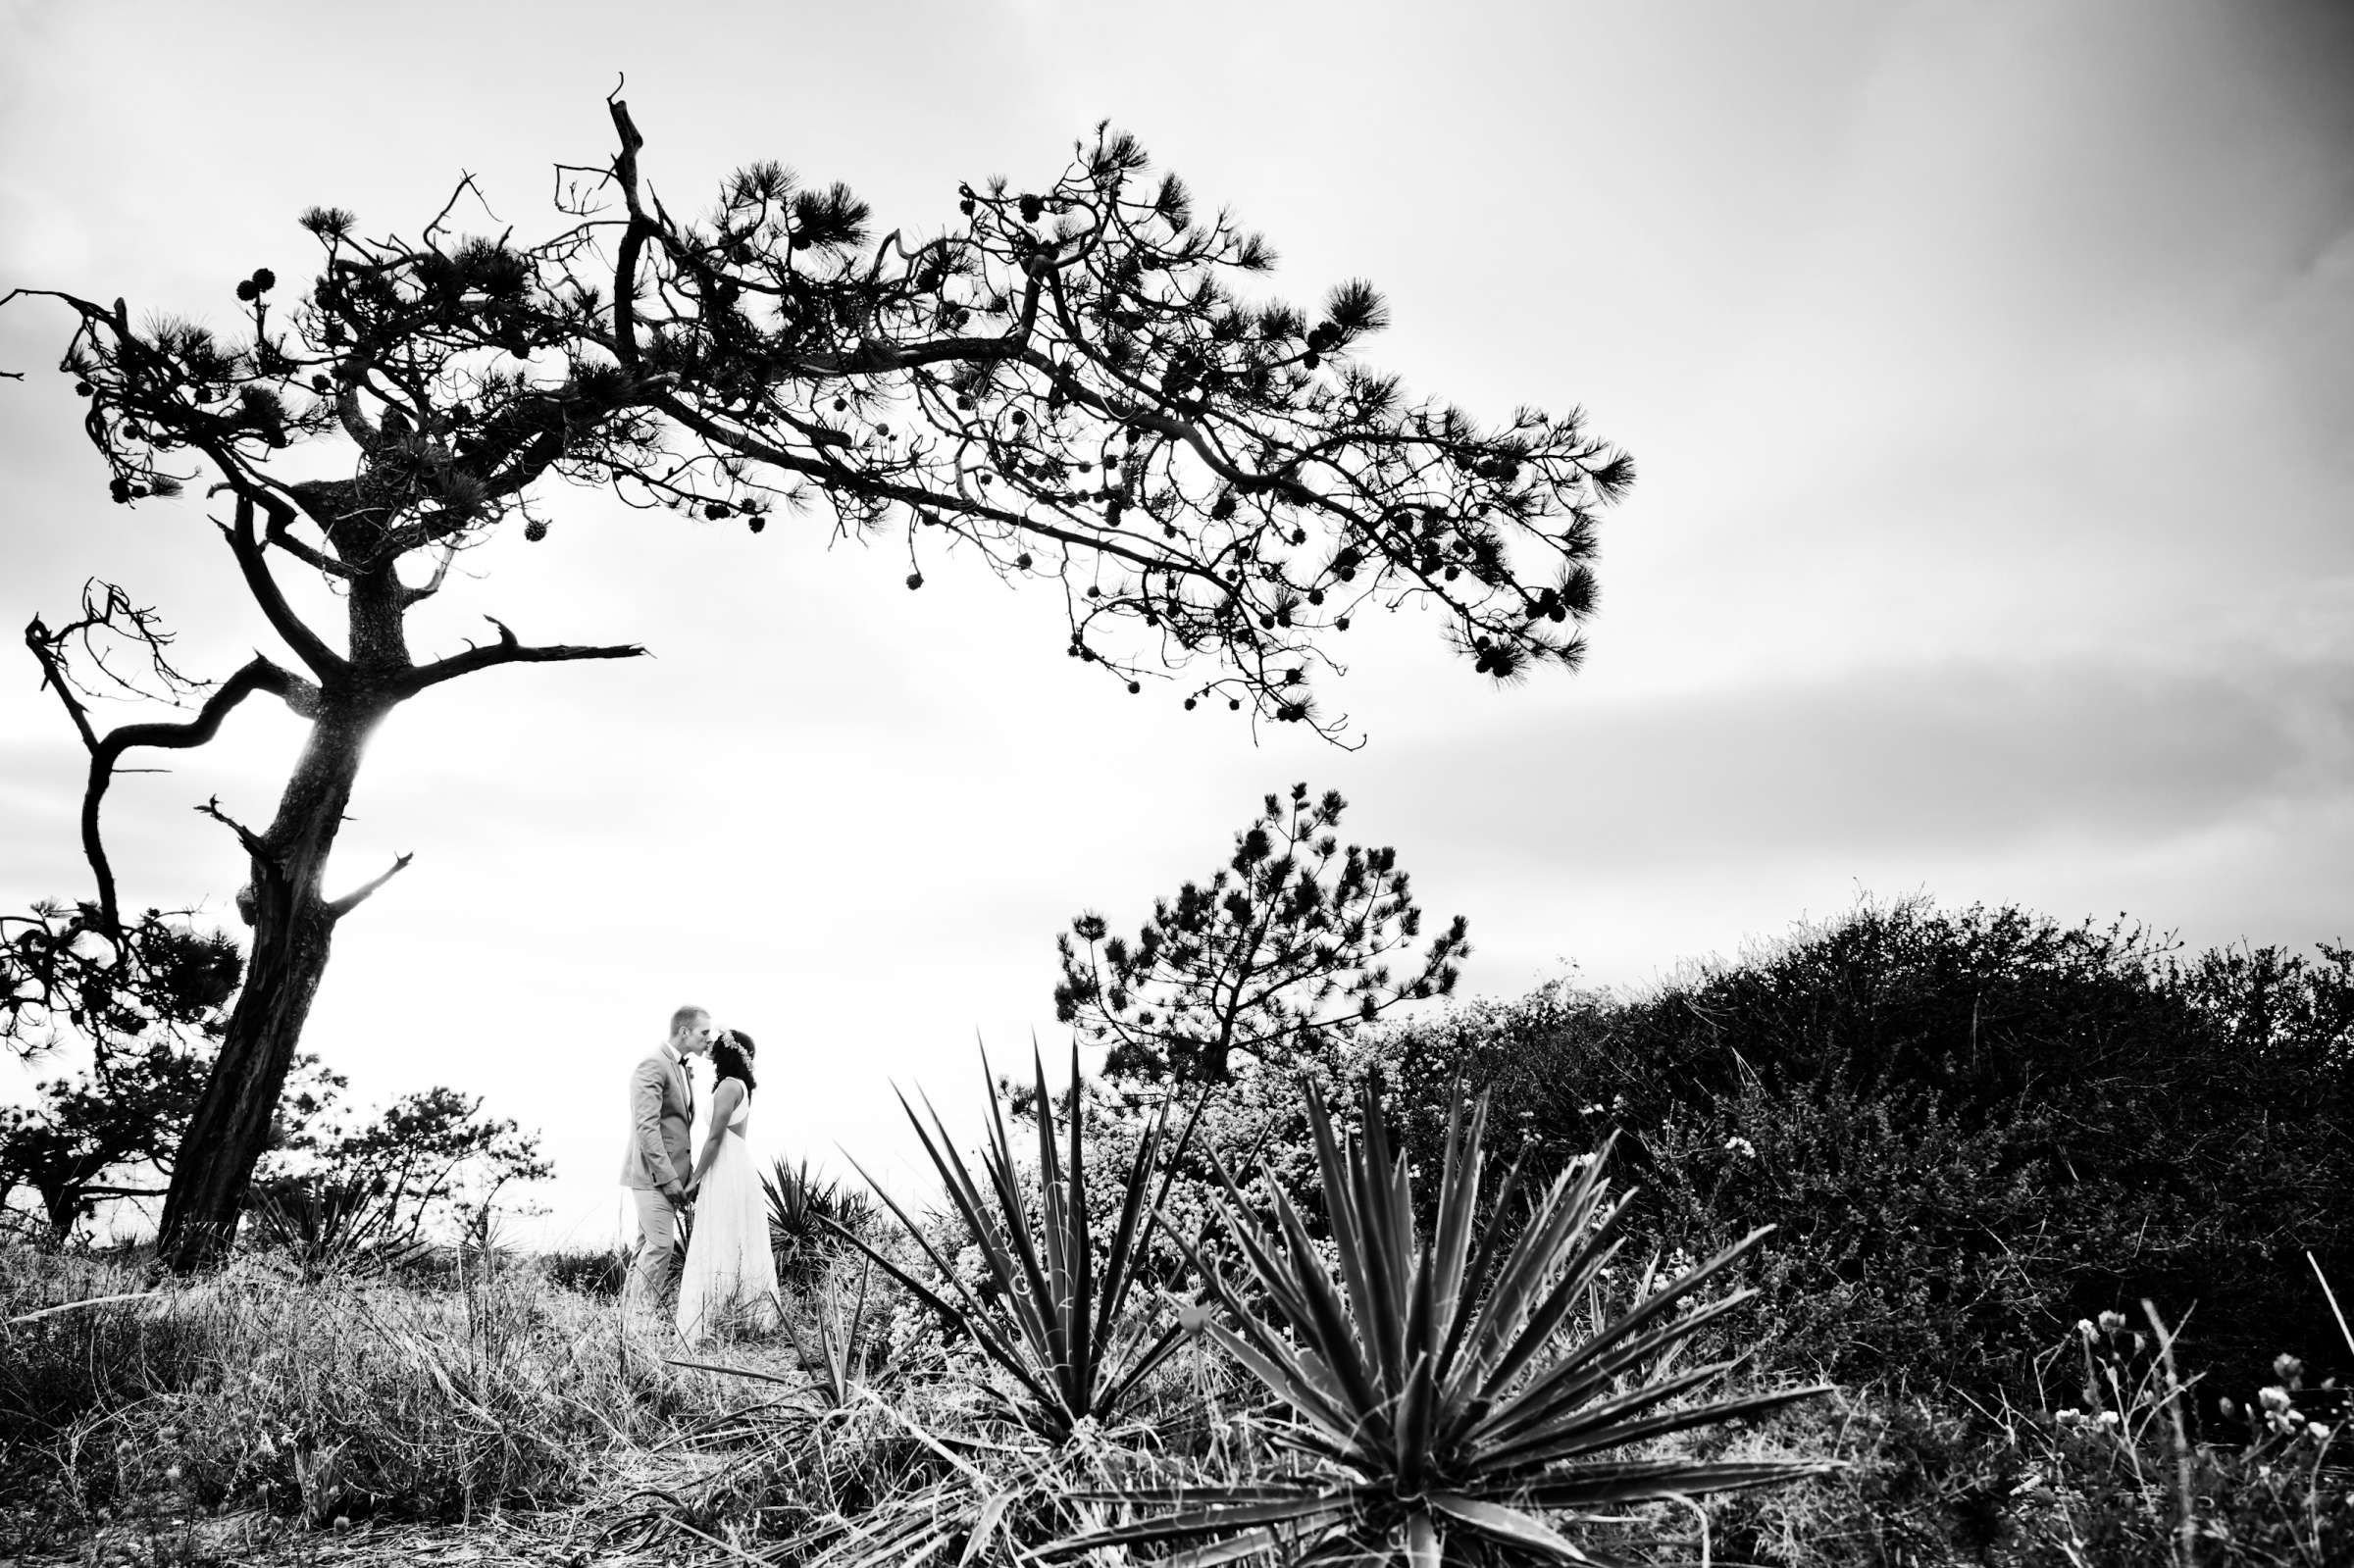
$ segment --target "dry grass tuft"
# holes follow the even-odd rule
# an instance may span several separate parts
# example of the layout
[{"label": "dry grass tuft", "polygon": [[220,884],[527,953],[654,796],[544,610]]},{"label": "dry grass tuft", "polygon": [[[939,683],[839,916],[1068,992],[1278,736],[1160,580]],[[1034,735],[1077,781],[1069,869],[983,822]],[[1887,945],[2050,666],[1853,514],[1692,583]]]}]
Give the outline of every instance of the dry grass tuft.
[{"label": "dry grass tuft", "polygon": [[625,1326],[619,1307],[549,1286],[537,1270],[507,1262],[456,1271],[444,1288],[329,1279],[306,1283],[296,1271],[254,1257],[197,1283],[150,1288],[135,1261],[0,1251],[0,1505],[25,1537],[36,1519],[52,1534],[120,1524],[251,1515],[334,1531],[374,1521],[470,1523],[500,1512],[613,1508],[618,1493],[644,1485],[674,1485],[700,1465],[674,1445],[679,1434],[727,1416],[736,1390],[666,1364],[661,1339]]}]

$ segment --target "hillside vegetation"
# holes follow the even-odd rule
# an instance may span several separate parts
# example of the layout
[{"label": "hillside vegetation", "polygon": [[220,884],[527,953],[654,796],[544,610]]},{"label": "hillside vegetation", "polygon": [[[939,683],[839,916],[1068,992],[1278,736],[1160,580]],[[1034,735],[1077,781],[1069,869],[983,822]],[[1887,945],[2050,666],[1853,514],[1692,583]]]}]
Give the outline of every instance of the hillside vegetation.
[{"label": "hillside vegetation", "polygon": [[[186,1562],[304,1559],[321,1540],[405,1561],[428,1527],[460,1525],[485,1560],[964,1563],[1576,1560],[1887,1564],[2331,1564],[2354,1560],[2354,1491],[2340,1384],[2354,1355],[2328,1293],[2354,1280],[2353,954],[2236,950],[2186,956],[2130,929],[2064,928],[2020,910],[1873,908],[1633,997],[1559,986],[1393,1028],[1311,1069],[1312,1103],[1288,1077],[1240,1075],[1202,1110],[1103,1084],[993,1108],[943,1101],[945,1187],[885,1211],[782,1169],[771,1193],[791,1332],[691,1354],[623,1316],[612,1257],[521,1258],[482,1237],[435,1254],[303,1256],[281,1237],[191,1285],[152,1285],[141,1258],[15,1245],[0,1253],[0,1555]],[[1442,1371],[1484,1317],[1535,1322],[1526,1365],[1417,1384],[1417,1343]],[[1525,1431],[1592,1436],[1538,1451],[1491,1419],[1512,1403],[1548,1415]],[[1667,1476],[1695,1500],[1653,1500]]]}]

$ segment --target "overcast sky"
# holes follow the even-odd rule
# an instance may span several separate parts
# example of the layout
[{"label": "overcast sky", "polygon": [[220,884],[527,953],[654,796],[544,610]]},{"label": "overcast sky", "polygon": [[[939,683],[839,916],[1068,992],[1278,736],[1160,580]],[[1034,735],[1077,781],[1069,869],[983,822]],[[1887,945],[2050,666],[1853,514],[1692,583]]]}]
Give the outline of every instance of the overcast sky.
[{"label": "overcast sky", "polygon": [[[306,6],[0,0],[0,285],[52,285],[234,327],[233,283],[259,266],[306,278],[315,252],[293,215],[318,202],[413,233],[466,170],[524,236],[549,223],[550,164],[610,157],[604,96],[624,71],[649,177],[679,209],[755,157],[854,186],[887,228],[938,229],[964,179],[1045,184],[1104,117],[1277,245],[1279,291],[1306,302],[1353,275],[1382,286],[1398,323],[1363,357],[1480,414],[1577,404],[1641,465],[1633,496],[1608,515],[1589,667],[1501,692],[1446,653],[1428,617],[1356,629],[1325,696],[1371,738],[1356,753],[1117,689],[1064,655],[1060,603],[944,559],[910,597],[903,545],[828,547],[817,524],[747,533],[564,494],[545,544],[499,540],[417,623],[420,651],[450,648],[491,612],[532,641],[643,641],[656,658],[470,677],[402,709],[376,739],[335,865],[349,883],[413,850],[413,867],[344,927],[307,1037],[369,1100],[445,1081],[542,1130],[559,1168],[540,1236],[600,1242],[616,1233],[625,1071],[688,998],[762,1040],[754,1144],[841,1168],[840,1143],[912,1188],[894,1080],[977,1127],[976,1035],[1006,1064],[1036,1036],[1055,1055],[1053,934],[1087,905],[1133,929],[1156,895],[1213,868],[1261,794],[1301,780],[1346,791],[1354,838],[1395,844],[1430,913],[1470,917],[1469,993],[1514,996],[1557,975],[1630,986],[1875,895],[2018,902],[2069,920],[2125,913],[2199,944],[2340,939],[2354,840],[2354,10],[2327,4],[1538,5],[672,4]],[[267,636],[194,503],[114,508],[56,359],[70,325],[53,307],[0,312],[0,625],[70,609],[85,576],[113,577],[172,618],[185,666],[223,676]],[[294,721],[249,704],[211,751],[112,796],[110,837],[131,900],[227,909],[241,856],[194,803],[266,819],[297,738]],[[23,655],[0,663],[0,899],[85,892],[73,829],[82,759]]]}]

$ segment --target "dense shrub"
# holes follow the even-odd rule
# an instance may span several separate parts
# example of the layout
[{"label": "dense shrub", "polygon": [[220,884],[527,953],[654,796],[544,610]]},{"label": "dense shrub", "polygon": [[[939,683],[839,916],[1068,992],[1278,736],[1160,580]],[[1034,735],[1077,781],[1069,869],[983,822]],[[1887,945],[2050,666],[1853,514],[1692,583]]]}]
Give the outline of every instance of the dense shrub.
[{"label": "dense shrub", "polygon": [[1638,1228],[1666,1254],[1704,1255],[1758,1222],[1781,1227],[1757,1269],[1767,1291],[1754,1326],[1840,1379],[2021,1387],[2033,1351],[2073,1321],[2151,1296],[2172,1321],[2189,1315],[2207,1364],[2244,1385],[2284,1345],[2332,1344],[2336,1331],[2303,1253],[2309,1247],[2334,1279],[2354,1274],[2354,950],[2326,946],[2310,961],[2268,948],[2181,957],[2138,929],[2063,926],[2016,909],[1942,911],[1915,901],[1858,913],[1738,964],[1697,970],[1642,997],[1553,988],[1389,1034],[1370,1053],[1411,1114],[1418,1158],[1434,1151],[1450,1078],[1459,1072],[1520,1116],[1502,1136],[1552,1167],[1622,1128],[1621,1158],[1648,1189]]},{"label": "dense shrub", "polygon": [[627,1245],[598,1248],[565,1248],[540,1255],[540,1270],[551,1285],[591,1297],[612,1299],[621,1293],[634,1254]]}]

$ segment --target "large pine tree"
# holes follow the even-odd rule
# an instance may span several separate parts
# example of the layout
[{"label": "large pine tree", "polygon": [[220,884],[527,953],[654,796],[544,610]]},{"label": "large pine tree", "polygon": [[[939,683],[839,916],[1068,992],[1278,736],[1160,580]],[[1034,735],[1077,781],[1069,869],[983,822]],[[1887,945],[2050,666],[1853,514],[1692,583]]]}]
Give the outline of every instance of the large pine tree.
[{"label": "large pine tree", "polygon": [[[92,631],[160,635],[127,595],[99,595],[99,621],[26,636],[90,754],[82,826],[102,936],[122,927],[98,808],[122,760],[143,748],[200,746],[246,698],[272,697],[310,724],[309,737],[269,820],[253,827],[208,802],[251,857],[247,973],[170,1193],[161,1245],[176,1266],[200,1265],[227,1245],[339,923],[400,867],[331,895],[327,868],[370,735],[397,705],[500,665],[629,657],[635,646],[537,646],[498,625],[494,641],[424,657],[408,646],[406,613],[440,588],[453,556],[502,527],[539,539],[565,483],[759,529],[808,501],[858,532],[902,526],[916,564],[952,539],[1002,577],[1050,584],[1063,606],[1070,653],[1134,693],[1164,678],[1189,708],[1205,702],[1340,736],[1345,723],[1318,705],[1333,636],[1370,609],[1425,602],[1480,676],[1509,682],[1538,664],[1574,668],[1594,596],[1595,513],[1631,481],[1631,463],[1566,417],[1524,410],[1493,429],[1443,403],[1412,402],[1356,357],[1386,311],[1369,285],[1341,284],[1315,313],[1238,298],[1235,281],[1271,266],[1271,251],[1221,214],[1204,219],[1175,177],[1152,177],[1134,139],[1100,128],[1050,184],[961,186],[954,219],[933,238],[871,234],[868,209],[843,186],[806,187],[774,163],[741,170],[700,223],[675,219],[641,173],[642,140],[624,103],[610,103],[619,148],[601,170],[571,173],[554,233],[533,244],[456,234],[449,222],[467,188],[412,237],[366,238],[352,214],[317,208],[301,219],[325,253],[318,277],[291,299],[266,269],[237,285],[251,328],[238,341],[69,292],[18,291],[64,304],[77,324],[66,360],[118,503],[220,496],[219,530],[253,603],[292,657],[256,658],[208,692],[190,717],[100,731],[77,692],[76,657]],[[312,573],[336,588],[341,627],[314,627],[280,588],[280,572]]]}]

